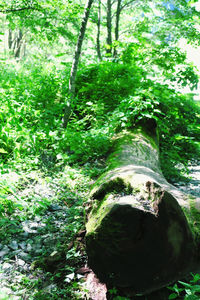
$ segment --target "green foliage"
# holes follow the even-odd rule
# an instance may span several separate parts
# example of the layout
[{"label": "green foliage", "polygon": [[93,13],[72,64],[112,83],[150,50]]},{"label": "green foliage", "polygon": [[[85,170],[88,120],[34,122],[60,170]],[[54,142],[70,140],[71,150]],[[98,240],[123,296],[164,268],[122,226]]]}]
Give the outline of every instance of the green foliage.
[{"label": "green foliage", "polygon": [[[173,44],[180,36],[188,37],[193,43],[200,43],[194,25],[199,15],[188,8],[187,1],[173,1],[179,9],[168,9],[158,0],[153,8],[144,1],[124,15],[124,19],[131,12],[130,36],[124,38],[124,42],[116,41],[113,45],[117,47],[118,56],[113,63],[111,59],[95,65],[94,44],[94,24],[97,20],[97,11],[92,11],[90,29],[85,40],[85,51],[76,82],[76,97],[72,104],[73,112],[67,129],[62,128],[63,109],[68,99],[68,85],[70,65],[72,58],[72,51],[79,28],[84,1],[71,1],[51,0],[47,1],[3,0],[0,5],[0,10],[10,12],[1,15],[2,30],[0,42],[3,50],[7,40],[7,30],[11,29],[13,33],[20,29],[23,34],[23,43],[26,43],[26,59],[17,61],[8,60],[3,51],[1,55],[0,68],[0,165],[1,169],[0,196],[0,230],[1,242],[5,247],[14,239],[27,232],[26,224],[36,219],[43,220],[43,225],[31,242],[35,245],[45,233],[53,239],[58,233],[59,239],[52,242],[38,254],[37,258],[28,255],[29,270],[16,269],[15,255],[11,257],[9,253],[5,254],[6,260],[14,265],[12,277],[6,284],[11,290],[0,290],[0,299],[12,299],[11,294],[20,299],[27,297],[31,299],[83,299],[89,297],[79,276],[76,272],[79,267],[85,265],[86,257],[80,241],[75,238],[85,222],[85,202],[87,201],[91,180],[105,171],[105,159],[112,146],[112,137],[117,131],[135,126],[141,119],[156,119],[160,135],[162,169],[166,177],[176,181],[181,170],[187,167],[188,160],[198,158],[200,149],[199,130],[200,110],[189,95],[181,95],[164,83],[169,82],[193,88],[197,87],[198,77],[192,65],[185,62],[186,54]],[[190,284],[181,282],[173,290],[172,299],[186,292],[185,299],[197,299],[199,291],[197,283],[199,278],[196,274]],[[61,206],[66,215],[58,225],[52,207],[56,204]],[[151,17],[155,7],[162,11],[162,17],[158,16]],[[113,288],[110,293],[116,299],[129,299],[118,295]],[[51,260],[51,253],[55,253],[59,256],[55,262]],[[92,41],[92,51],[88,50],[87,40]],[[0,267],[0,273],[7,273]],[[127,19],[123,27],[129,25]],[[87,59],[93,63],[89,67]],[[29,232],[33,237],[35,232]]]},{"label": "green foliage", "polygon": [[181,299],[188,300],[198,300],[200,296],[200,284],[199,286],[200,279],[200,275],[198,274],[192,274],[192,279],[188,282],[190,283],[179,281],[178,280],[178,285],[176,282],[173,287],[169,287],[169,289],[173,291],[175,293],[170,294],[169,298],[167,299],[179,299],[180,295],[181,297]]},{"label": "green foliage", "polygon": [[[22,160],[28,157],[32,158],[31,165],[39,165],[46,168],[65,163],[77,163],[81,164],[85,163],[89,160],[94,161],[97,159],[105,156],[109,149],[111,144],[110,138],[112,134],[108,128],[95,128],[85,131],[85,127],[86,121],[94,120],[95,116],[87,113],[84,120],[78,120],[75,114],[67,131],[62,128],[63,109],[66,99],[67,92],[66,83],[68,79],[67,69],[57,69],[50,63],[46,64],[35,64],[18,66],[2,63],[2,68],[1,79],[2,84],[1,93],[1,99],[0,118],[2,121],[0,125],[0,162],[4,163],[13,160]],[[102,118],[103,112],[99,110],[98,104],[96,104],[97,110],[100,118]],[[89,106],[93,112],[95,106]]]},{"label": "green foliage", "polygon": [[0,6],[0,10],[6,14],[6,18],[8,22],[8,27],[13,30],[20,28],[26,36],[29,43],[27,44],[31,44],[35,47],[36,40],[41,45],[45,44],[58,42],[60,37],[62,36],[65,38],[70,40],[70,42],[74,41],[74,32],[78,33],[77,32],[77,26],[78,28],[80,14],[82,13],[83,8],[78,1],[65,1],[65,2],[58,0],[40,1],[36,0],[30,1],[19,0],[19,1],[2,0]]},{"label": "green foliage", "polygon": [[[24,292],[31,299],[82,299],[82,294],[86,293],[82,284],[81,277],[74,273],[82,265],[86,258],[83,250],[76,238],[85,221],[84,204],[87,200],[88,186],[90,178],[82,174],[82,170],[75,169],[68,166],[55,174],[42,172],[38,169],[32,172],[23,170],[23,164],[19,165],[13,172],[13,167],[6,173],[1,175],[1,182],[0,195],[7,197],[5,198],[0,198],[0,207],[2,208],[0,218],[0,234],[1,238],[0,243],[7,246],[14,239],[21,243],[21,235],[28,234],[25,238],[31,246],[36,246],[43,239],[51,239],[45,248],[43,245],[42,251],[35,257],[32,252],[28,255],[29,270],[28,272],[14,268],[11,282],[1,281],[1,285],[9,285],[5,293],[0,291],[0,295],[6,299],[12,299],[11,295],[23,297]],[[36,219],[41,221],[37,229],[37,234],[34,234],[35,229],[30,234],[30,229],[27,224],[36,223]],[[55,262],[51,258],[51,254],[55,252],[57,256]],[[9,263],[12,254],[8,252],[7,257]],[[60,206],[60,209],[53,211],[55,205]],[[0,268],[0,273],[4,274],[5,270]],[[16,261],[11,259],[11,263]]]},{"label": "green foliage", "polygon": [[[161,156],[161,162],[165,176],[175,181],[182,170],[174,168],[178,165],[184,172],[189,159],[197,159],[199,154],[199,142],[200,130],[199,125],[200,111],[190,95],[183,96],[177,93],[166,84],[157,83],[147,78],[142,68],[119,63],[104,62],[100,64],[84,68],[79,73],[77,84],[77,102],[73,103],[74,109],[71,123],[67,130],[62,129],[61,122],[67,90],[66,83],[68,79],[67,70],[57,69],[50,63],[43,65],[30,65],[14,66],[2,63],[1,83],[2,81],[0,116],[1,120],[0,149],[0,160],[3,162],[23,159],[28,155],[33,157],[31,164],[40,165],[46,168],[65,163],[73,163],[86,164],[88,160],[93,161],[106,156],[112,144],[111,139],[114,133],[124,128],[129,128],[144,118],[152,118],[157,121],[160,134]],[[98,174],[98,168],[94,173]]]},{"label": "green foliage", "polygon": [[[199,128],[200,114],[200,110],[197,104],[193,100],[191,95],[181,95],[167,85],[148,79],[142,69],[138,67],[131,67],[125,64],[115,63],[105,63],[94,66],[87,68],[79,72],[77,94],[78,99],[75,108],[76,115],[79,119],[78,123],[86,128],[95,127],[103,132],[107,127],[107,132],[112,135],[116,132],[126,128],[131,128],[143,119],[155,119],[158,125],[160,139],[161,157],[161,165],[165,176],[172,181],[175,181],[183,175],[187,170],[188,161],[192,159],[198,159],[200,150],[199,146],[200,126]],[[125,81],[125,89],[119,90],[117,82],[122,86]],[[129,81],[127,78],[134,70],[134,75]],[[143,81],[141,79],[143,74]],[[114,88],[107,88],[110,86]]]},{"label": "green foliage", "polygon": [[[172,179],[172,180],[176,181],[179,176],[181,169],[186,171],[188,161],[192,160],[199,160],[200,148],[199,149],[200,141],[199,139],[200,135],[200,128],[199,124],[200,118],[200,112],[199,108],[189,95],[181,95],[171,94],[171,96],[165,98],[163,103],[161,103],[161,109],[164,114],[164,119],[161,118],[159,121],[160,135],[161,155],[161,161],[165,176]],[[180,168],[176,169],[175,167],[179,165]]]},{"label": "green foliage", "polygon": [[[187,62],[186,53],[176,46],[172,45],[165,41],[159,42],[153,38],[152,33],[149,37],[141,38],[141,36],[138,37],[138,41],[133,43],[129,43],[121,44],[121,60],[126,64],[133,64],[142,67],[148,76],[154,77],[156,82],[159,78],[161,82],[168,80],[173,84],[174,82],[180,86],[190,86],[191,89],[197,89],[198,81],[198,77],[197,70],[192,63]],[[145,58],[145,65],[144,62],[144,56]]]},{"label": "green foliage", "polygon": [[105,156],[109,150],[111,146],[111,141],[110,139],[111,135],[107,129],[93,129],[86,131],[79,131],[71,130],[66,133],[65,137],[62,141],[63,147],[69,147],[71,153],[66,156],[66,160],[70,163],[80,162],[78,164],[82,164]]},{"label": "green foliage", "polygon": [[118,295],[119,291],[114,287],[113,288],[108,290],[109,295],[111,295],[112,299],[115,300],[130,300],[130,298]]},{"label": "green foliage", "polygon": [[48,148],[47,144],[52,142],[52,133],[61,123],[61,118],[66,92],[65,83],[67,79],[65,71],[57,70],[52,64],[42,65],[37,64],[33,65],[11,66],[11,64],[1,63],[1,97],[0,120],[1,118],[0,129],[1,133],[0,137],[1,159],[4,160],[11,158],[17,158],[32,154],[36,155],[40,153],[42,148]]},{"label": "green foliage", "polygon": [[93,123],[101,119],[105,119],[105,115],[116,107],[124,97],[126,97],[139,87],[141,81],[144,76],[142,69],[135,66],[131,66],[123,64],[119,64],[110,62],[102,62],[102,63],[90,66],[86,68],[82,68],[79,72],[77,76],[77,92],[76,90],[77,100],[75,106],[75,110],[82,117],[87,115],[91,116]]}]

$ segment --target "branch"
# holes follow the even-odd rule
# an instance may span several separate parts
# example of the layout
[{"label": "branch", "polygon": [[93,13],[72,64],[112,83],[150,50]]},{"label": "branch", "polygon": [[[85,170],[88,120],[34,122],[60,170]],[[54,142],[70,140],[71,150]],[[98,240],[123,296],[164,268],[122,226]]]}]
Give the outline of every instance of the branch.
[{"label": "branch", "polygon": [[131,0],[130,1],[126,3],[122,6],[121,5],[120,12],[127,6],[128,6],[133,2],[137,2],[139,1]]},{"label": "branch", "polygon": [[2,10],[0,10],[0,13],[4,13],[17,12],[27,10],[36,10],[36,7],[33,7],[29,6],[31,7],[28,7],[14,8]]},{"label": "branch", "polygon": [[101,1],[102,6],[106,9],[106,5],[102,2]]},{"label": "branch", "polygon": [[123,34],[130,33],[130,29],[127,29],[125,30],[121,32],[120,32],[119,36],[123,36]]},{"label": "branch", "polygon": [[117,0],[113,0],[111,3],[111,6],[113,6],[113,5],[116,1]]}]

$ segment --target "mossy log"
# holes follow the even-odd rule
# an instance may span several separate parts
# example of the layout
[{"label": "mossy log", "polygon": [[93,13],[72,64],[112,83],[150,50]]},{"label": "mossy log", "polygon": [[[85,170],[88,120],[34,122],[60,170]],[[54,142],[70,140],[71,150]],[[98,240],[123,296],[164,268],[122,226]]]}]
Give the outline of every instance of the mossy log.
[{"label": "mossy log", "polygon": [[97,180],[91,192],[92,208],[86,226],[86,249],[88,256],[88,263],[100,280],[110,286],[121,288],[131,288],[134,294],[146,294],[165,286],[182,277],[191,271],[195,271],[199,266],[198,250],[199,246],[199,224],[197,219],[199,212],[199,200],[185,195],[166,181],[161,171],[159,161],[159,150],[156,126],[152,121],[145,126],[141,126],[131,131],[123,131],[115,137],[114,148],[107,161],[109,170]]}]

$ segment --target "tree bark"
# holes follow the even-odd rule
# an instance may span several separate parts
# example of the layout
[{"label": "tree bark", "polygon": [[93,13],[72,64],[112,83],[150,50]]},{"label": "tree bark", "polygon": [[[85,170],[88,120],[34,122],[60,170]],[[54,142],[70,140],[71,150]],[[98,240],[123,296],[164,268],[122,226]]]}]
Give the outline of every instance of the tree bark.
[{"label": "tree bark", "polygon": [[106,53],[110,55],[111,55],[112,51],[112,4],[111,0],[107,0],[107,46]]},{"label": "tree bark", "polygon": [[78,66],[79,60],[81,54],[81,50],[84,38],[88,20],[90,12],[91,7],[94,0],[87,0],[82,21],[79,35],[72,64],[69,82],[69,98],[65,106],[63,123],[63,127],[66,128],[71,114],[71,102],[73,101],[75,94],[75,83]]},{"label": "tree bark", "polygon": [[200,228],[197,218],[200,208],[200,200],[184,195],[165,180],[160,169],[158,140],[156,132],[156,126],[152,120],[131,131],[125,131],[117,135],[114,142],[114,148],[107,161],[108,171],[97,180],[91,192],[91,198],[93,208],[89,215],[88,221],[86,225],[87,232],[86,237],[86,249],[88,256],[88,263],[100,280],[108,285],[131,290],[133,295],[146,294],[165,286],[179,279],[190,272],[199,269],[199,236]]},{"label": "tree bark", "polygon": [[100,45],[100,39],[101,23],[101,0],[99,0],[98,3],[98,16],[97,31],[97,37],[96,41],[97,47],[97,53],[99,61],[103,60],[102,59]]},{"label": "tree bark", "polygon": [[22,31],[20,28],[16,36],[16,45],[15,49],[12,50],[14,50],[14,54],[15,58],[19,58],[20,56],[22,41],[23,36]]},{"label": "tree bark", "polygon": [[16,59],[21,57],[20,56],[20,55],[23,42],[23,34],[21,29],[20,29],[13,34],[13,32],[10,28],[8,34],[8,46],[9,50],[12,50],[13,54]]},{"label": "tree bark", "polygon": [[12,48],[13,39],[12,38],[12,31],[13,30],[9,29],[8,36],[8,47],[10,51]]},{"label": "tree bark", "polygon": [[[115,41],[117,42],[119,39],[119,23],[120,19],[121,7],[121,1],[123,0],[118,0],[117,4],[116,17],[115,32]],[[115,45],[114,50],[114,57],[118,56],[117,55],[117,49]]]}]

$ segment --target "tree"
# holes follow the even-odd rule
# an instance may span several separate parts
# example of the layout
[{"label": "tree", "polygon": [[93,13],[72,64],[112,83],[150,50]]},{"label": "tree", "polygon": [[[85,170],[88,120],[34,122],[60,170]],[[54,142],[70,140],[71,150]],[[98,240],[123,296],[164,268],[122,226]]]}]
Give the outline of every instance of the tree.
[{"label": "tree", "polygon": [[98,14],[97,29],[97,37],[96,41],[97,47],[97,54],[100,62],[102,59],[101,53],[100,42],[100,36],[101,30],[100,32],[101,26],[101,0],[98,0]]},{"label": "tree", "polygon": [[26,47],[25,46],[23,39],[23,34],[21,29],[20,28],[17,32],[13,32],[10,28],[9,30],[8,37],[8,45],[9,49],[13,52],[14,56],[14,57],[19,59],[21,54],[22,48],[22,46]]},{"label": "tree", "polygon": [[[116,18],[115,33],[115,41],[117,42],[119,38],[119,23],[120,19],[121,5],[121,0],[118,0],[117,3]],[[114,57],[118,56],[117,55],[117,50],[115,46],[114,51]]]},{"label": "tree", "polygon": [[107,0],[107,20],[106,18],[107,26],[107,44],[106,53],[109,55],[111,55],[112,51],[112,2],[111,0]]},{"label": "tree", "polygon": [[[107,46],[106,53],[113,56],[117,56],[117,48],[120,55],[120,49],[118,41],[123,42],[132,40],[136,38],[137,40],[137,33],[139,33],[140,37],[145,34],[152,34],[153,39],[157,38],[157,42],[166,40],[169,44],[174,45],[183,36],[192,42],[198,43],[199,37],[198,31],[195,25],[198,18],[199,18],[198,13],[195,9],[189,2],[177,0],[172,3],[174,4],[166,4],[159,0],[154,1],[126,0],[115,0],[113,1],[107,0],[105,5],[102,1],[102,16],[107,20],[101,24],[106,26],[106,29],[102,30],[101,33],[106,41]],[[182,32],[184,26],[184,34]],[[180,24],[184,25],[181,28]],[[145,25],[146,22],[148,26]]]},{"label": "tree", "polygon": [[75,84],[77,71],[78,67],[79,59],[81,54],[81,50],[85,33],[88,20],[90,12],[91,7],[93,2],[93,0],[87,0],[81,26],[77,43],[75,51],[74,58],[72,64],[71,72],[69,82],[69,97],[70,101],[67,102],[65,108],[63,124],[64,128],[66,128],[68,123],[71,112],[71,101],[73,101],[75,94]]},{"label": "tree", "polygon": [[[7,31],[11,30],[14,32],[21,30],[26,38],[27,54],[34,51],[31,49],[44,48],[50,55],[54,55],[57,49],[61,48],[61,39],[65,39],[66,41],[64,49],[62,44],[62,53],[72,53],[76,44],[75,36],[78,34],[80,27],[80,15],[82,12],[83,8],[79,1],[65,1],[65,4],[61,1],[44,1],[42,2],[37,0],[28,2],[22,0],[15,3],[11,3],[6,0],[4,5],[0,6],[0,11],[5,16]],[[60,47],[56,47],[57,43]]]}]

